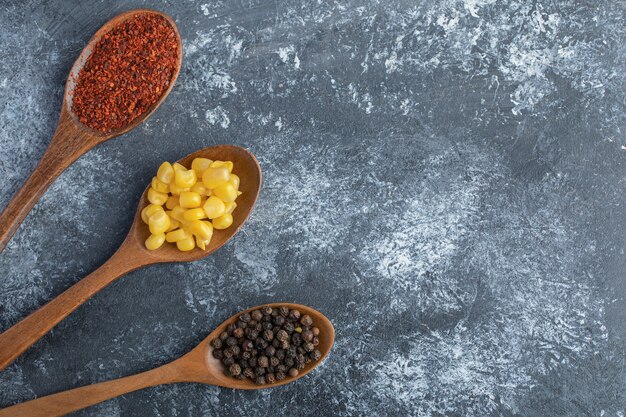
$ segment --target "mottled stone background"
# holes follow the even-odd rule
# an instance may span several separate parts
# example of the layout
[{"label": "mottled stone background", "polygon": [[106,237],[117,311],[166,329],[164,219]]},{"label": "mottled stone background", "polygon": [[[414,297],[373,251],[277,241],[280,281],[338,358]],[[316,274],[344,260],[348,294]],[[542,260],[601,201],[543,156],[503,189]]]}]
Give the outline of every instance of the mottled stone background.
[{"label": "mottled stone background", "polygon": [[623,416],[626,411],[625,167],[626,5],[623,1],[510,0],[340,1],[321,0],[241,1],[214,0],[128,1],[3,0],[0,6],[0,207],[5,205],[36,164],[50,140],[57,119],[65,78],[75,58],[96,29],[115,14],[137,7],[156,7],[174,17],[184,39],[184,68],[169,98],[149,121],[131,133],[92,150],[59,177],[30,214],[0,258],[0,330],[4,330],[101,265],[116,250],[128,230],[139,195],[162,159],[174,160],[201,147],[227,142],[246,146],[258,156],[265,176],[259,203],[244,231],[212,257],[192,264],[153,266],[130,274],[92,298],[0,375],[0,406],[153,368],[180,356],[202,339],[214,326],[240,308],[280,300],[309,304],[327,314],[337,327],[337,341],[331,356],[315,373],[291,385],[261,392],[240,392],[192,384],[164,386],[129,394],[75,414],[79,416],[197,417],[202,416]]}]

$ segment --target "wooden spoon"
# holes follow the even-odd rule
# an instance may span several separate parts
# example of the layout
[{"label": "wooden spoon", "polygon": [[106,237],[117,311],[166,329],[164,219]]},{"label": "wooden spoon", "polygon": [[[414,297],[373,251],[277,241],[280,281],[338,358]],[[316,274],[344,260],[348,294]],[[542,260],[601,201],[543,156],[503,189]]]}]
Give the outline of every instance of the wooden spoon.
[{"label": "wooden spoon", "polygon": [[144,243],[149,234],[148,226],[141,220],[141,210],[149,203],[146,196],[148,187],[141,196],[133,223],[126,238],[117,251],[98,269],[0,335],[0,370],[4,369],[23,352],[74,310],[99,291],[127,273],[141,267],[157,263],[194,261],[209,255],[222,246],[237,233],[247,219],[255,204],[261,186],[261,170],[255,157],[247,149],[230,145],[219,145],[197,151],[178,161],[186,167],[190,167],[192,160],[197,157],[203,157],[215,160],[228,160],[234,163],[233,172],[240,177],[240,189],[242,193],[237,199],[237,207],[233,213],[233,223],[229,228],[222,230],[215,230],[209,245],[204,251],[198,248],[187,252],[181,252],[172,244],[166,243],[159,249],[152,251],[146,249]]},{"label": "wooden spoon", "polygon": [[[305,375],[317,367],[330,351],[334,342],[334,329],[330,321],[321,313],[309,307],[296,304],[274,303],[271,307],[286,306],[311,316],[315,326],[320,329],[318,348],[322,354],[321,360],[309,363],[295,378],[288,377],[281,381],[266,385],[257,385],[249,380],[238,380],[224,375],[222,363],[213,357],[210,342],[219,336],[229,324],[236,322],[240,313],[230,318],[219,326],[193,350],[176,360],[158,368],[132,376],[87,386],[47,396],[0,410],[0,417],[53,417],[60,416],[139,389],[164,384],[184,382],[196,382],[229,388],[250,390],[274,387],[289,383]],[[245,310],[248,312],[261,307],[260,306]]]},{"label": "wooden spoon", "polygon": [[[182,60],[182,44],[179,32],[174,21],[168,16],[160,12],[146,9],[130,10],[117,16],[105,24],[98,30],[85,47],[74,64],[67,79],[61,112],[56,130],[47,150],[31,175],[0,215],[0,253],[3,250],[21,223],[41,196],[54,180],[71,164],[90,149],[103,142],[123,134],[135,128],[150,116],[168,95],[174,85],[180,71]],[[175,72],[169,85],[160,98],[142,114],[125,127],[104,133],[92,129],[82,124],[72,112],[72,95],[79,73],[91,54],[94,47],[106,33],[119,24],[140,14],[154,14],[159,15],[166,19],[174,30],[178,44],[178,54]]]}]

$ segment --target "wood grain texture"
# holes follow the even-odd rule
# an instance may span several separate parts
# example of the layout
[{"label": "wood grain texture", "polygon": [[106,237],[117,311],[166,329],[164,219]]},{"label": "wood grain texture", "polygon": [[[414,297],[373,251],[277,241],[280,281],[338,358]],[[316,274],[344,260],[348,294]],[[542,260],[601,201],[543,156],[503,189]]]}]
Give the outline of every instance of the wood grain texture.
[{"label": "wood grain texture", "polygon": [[0,335],[0,371],[12,363],[17,357],[84,302],[114,281],[131,271],[151,264],[167,262],[183,262],[197,260],[209,255],[222,246],[238,232],[249,216],[256,202],[261,184],[261,169],[256,159],[247,149],[230,145],[219,145],[197,151],[178,161],[186,166],[190,166],[192,160],[197,157],[203,157],[215,160],[231,160],[234,164],[233,172],[241,178],[240,189],[242,193],[237,199],[237,207],[233,213],[233,223],[229,228],[222,230],[215,230],[210,243],[204,251],[198,248],[187,252],[181,252],[173,244],[166,244],[154,251],[150,251],[145,248],[144,243],[149,234],[148,228],[141,219],[141,211],[148,203],[146,195],[149,185],[141,196],[132,226],[125,240],[113,256],[98,269],[42,307]]},{"label": "wood grain texture", "polygon": [[[131,376],[78,388],[40,398],[0,410],[0,417],[20,416],[25,417],[57,417],[136,390],[157,385],[182,382],[195,382],[236,389],[252,390],[276,387],[292,382],[304,376],[320,365],[330,352],[334,343],[335,334],[333,325],[328,318],[315,309],[298,304],[274,303],[272,307],[286,306],[292,309],[298,309],[304,314],[310,315],[315,325],[320,328],[319,343],[318,348],[322,354],[320,360],[307,364],[296,378],[289,377],[276,383],[260,386],[247,379],[239,380],[226,376],[221,362],[213,357],[210,342],[224,331],[228,325],[237,321],[242,311],[229,318],[215,329],[199,344],[191,351],[182,357],[170,363],[149,371]],[[261,307],[256,306],[244,311],[248,312]]]},{"label": "wood grain texture", "polygon": [[[116,16],[103,25],[94,35],[87,44],[75,62],[67,78],[64,95],[64,99],[56,131],[48,148],[36,168],[21,188],[15,195],[0,215],[0,253],[5,248],[8,242],[32,208],[54,180],[68,167],[82,155],[97,145],[105,141],[121,135],[135,128],[149,117],[165,99],[173,87],[180,71],[182,60],[182,42],[175,22],[167,15],[156,11],[145,9],[138,9],[129,11]],[[81,69],[87,61],[92,52],[94,47],[104,35],[117,25],[124,21],[137,15],[147,13],[158,14],[167,20],[174,30],[178,43],[178,51],[177,64],[171,82],[160,98],[141,115],[124,127],[107,133],[98,132],[83,125],[72,112],[72,94]]]}]

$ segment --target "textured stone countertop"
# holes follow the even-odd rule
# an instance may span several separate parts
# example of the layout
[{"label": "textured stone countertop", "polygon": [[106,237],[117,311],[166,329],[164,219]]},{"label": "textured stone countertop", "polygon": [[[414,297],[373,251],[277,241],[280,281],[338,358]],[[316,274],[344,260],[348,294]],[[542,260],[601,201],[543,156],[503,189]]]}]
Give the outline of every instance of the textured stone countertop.
[{"label": "textured stone countertop", "polygon": [[174,17],[184,39],[184,66],[171,95],[148,122],[130,133],[91,150],[60,176],[35,207],[0,257],[0,331],[6,329],[101,265],[125,238],[140,193],[162,160],[173,160],[200,148],[221,143],[242,144],[257,155],[265,176],[258,205],[240,235],[212,256],[196,263],[159,265],[132,272],[91,299],[0,374],[0,406],[149,369],[178,357],[204,338],[213,327],[238,310],[267,302],[286,301],[311,305],[327,315],[337,328],[334,351],[319,369],[294,384],[260,392],[241,392],[194,384],[161,386],[129,394],[74,414],[78,416],[130,417],[271,416],[623,416],[626,412],[626,307],[625,303],[626,129],[626,7],[623,2],[483,0],[367,1],[298,0],[40,1],[4,0],[0,7],[0,207],[4,207],[40,159],[55,129],[66,75],[85,43],[104,22],[120,12],[139,7],[156,7]]}]

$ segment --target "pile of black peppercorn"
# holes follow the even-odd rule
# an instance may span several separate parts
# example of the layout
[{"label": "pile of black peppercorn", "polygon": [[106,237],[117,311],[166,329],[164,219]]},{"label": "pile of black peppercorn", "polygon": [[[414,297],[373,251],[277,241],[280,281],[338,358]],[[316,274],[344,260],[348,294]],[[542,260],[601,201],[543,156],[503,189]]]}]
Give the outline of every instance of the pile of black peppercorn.
[{"label": "pile of black peppercorn", "polygon": [[211,341],[213,349],[212,355],[224,364],[226,375],[239,379],[250,379],[259,385],[269,384],[283,380],[288,376],[296,377],[306,364],[320,359],[322,355],[317,348],[319,341],[319,328],[313,326],[312,318],[307,315],[301,315],[300,311],[283,307],[275,308],[266,305],[260,309],[241,314],[235,324],[230,324],[218,338]]}]

